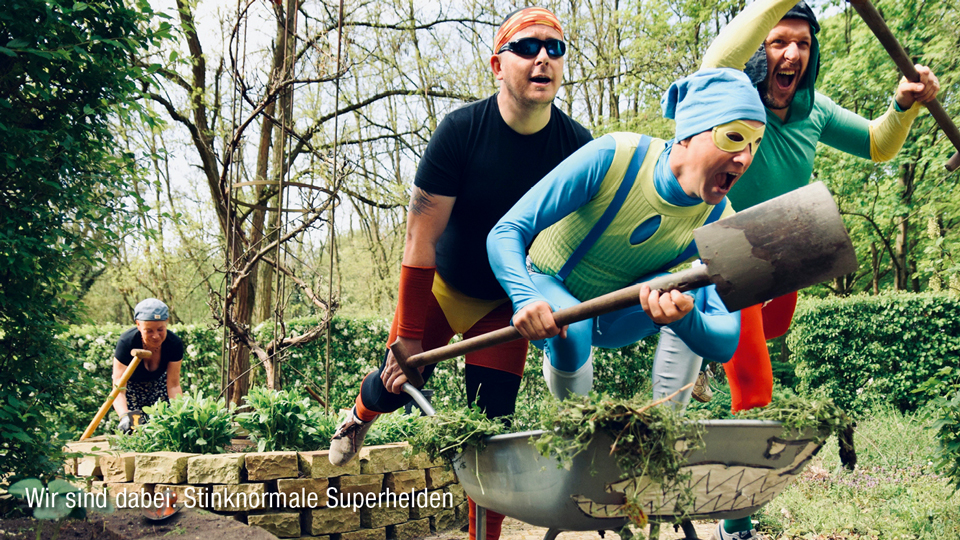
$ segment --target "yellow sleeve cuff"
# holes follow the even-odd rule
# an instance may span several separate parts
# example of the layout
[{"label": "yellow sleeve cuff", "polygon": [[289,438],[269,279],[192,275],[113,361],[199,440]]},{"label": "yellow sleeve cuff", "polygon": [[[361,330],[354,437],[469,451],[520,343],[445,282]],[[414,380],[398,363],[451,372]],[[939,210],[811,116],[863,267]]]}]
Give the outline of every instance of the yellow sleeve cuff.
[{"label": "yellow sleeve cuff", "polygon": [[921,104],[916,102],[904,112],[898,112],[892,99],[886,112],[880,117],[870,122],[869,126],[870,138],[870,151],[871,159],[875,162],[887,161],[896,156],[905,141],[911,127],[921,108]]}]

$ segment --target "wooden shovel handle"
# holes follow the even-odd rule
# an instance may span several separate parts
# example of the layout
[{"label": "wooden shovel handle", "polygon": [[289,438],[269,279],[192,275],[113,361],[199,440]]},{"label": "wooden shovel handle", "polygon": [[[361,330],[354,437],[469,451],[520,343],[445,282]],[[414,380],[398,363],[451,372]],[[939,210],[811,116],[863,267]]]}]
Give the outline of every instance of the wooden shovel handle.
[{"label": "wooden shovel handle", "polygon": [[[639,296],[640,288],[645,284],[652,290],[667,291],[675,289],[683,292],[709,285],[710,281],[706,266],[702,265],[678,273],[664,275],[642,284],[633,285],[555,312],[554,316],[557,326],[563,326],[636,305],[640,303]],[[516,327],[510,326],[409,357],[399,341],[390,346],[401,370],[415,387],[422,387],[424,383],[419,368],[472,352],[518,339],[522,337]]]},{"label": "wooden shovel handle", "polygon": [[151,358],[152,352],[144,349],[134,349],[131,351],[132,359],[119,380],[117,386],[115,386],[79,440],[82,441],[88,438],[93,434],[112,405],[121,390],[125,388],[126,384],[139,364],[142,358]]},{"label": "wooden shovel handle", "polygon": [[[919,82],[919,75],[903,47],[892,33],[879,13],[869,0],[849,0],[866,24],[873,32],[903,75],[911,82]],[[925,104],[925,105],[951,143],[960,151],[960,132],[937,99]],[[951,172],[960,167],[960,152],[955,152],[945,165],[946,169]]]}]

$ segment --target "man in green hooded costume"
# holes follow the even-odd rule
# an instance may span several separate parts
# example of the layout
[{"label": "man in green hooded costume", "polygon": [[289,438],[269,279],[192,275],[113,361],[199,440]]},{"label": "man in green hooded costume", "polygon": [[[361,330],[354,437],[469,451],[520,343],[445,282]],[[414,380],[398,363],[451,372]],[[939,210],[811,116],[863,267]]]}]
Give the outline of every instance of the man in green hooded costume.
[{"label": "man in green hooded costume", "polygon": [[[845,152],[877,162],[889,160],[898,153],[922,104],[934,100],[940,87],[937,79],[927,67],[916,65],[921,81],[917,83],[901,80],[886,113],[871,121],[841,107],[815,89],[820,57],[816,35],[820,28],[814,13],[802,0],[758,0],[747,7],[723,29],[705,55],[700,69],[726,67],[744,70],[756,87],[766,108],[767,118],[764,139],[752,164],[728,194],[734,208],[740,211],[806,185],[811,180],[817,143],[821,142]],[[724,366],[731,389],[732,407],[735,411],[768,405],[772,396],[772,372],[766,341],[784,334],[789,327],[796,304],[796,292],[741,311],[741,335],[736,353]],[[681,363],[698,369],[700,361],[676,336],[665,329],[662,333],[654,368],[655,393],[669,393],[689,380],[661,381],[658,389],[657,371],[677,373],[677,369],[657,369],[661,366]],[[748,518],[720,522],[713,536],[718,540],[757,538]]]}]

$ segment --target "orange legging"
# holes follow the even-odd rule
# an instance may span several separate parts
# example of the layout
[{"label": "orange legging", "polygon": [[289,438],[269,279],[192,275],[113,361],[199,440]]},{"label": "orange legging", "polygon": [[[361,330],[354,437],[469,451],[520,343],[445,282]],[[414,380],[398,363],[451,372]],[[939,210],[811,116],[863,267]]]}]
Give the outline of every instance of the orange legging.
[{"label": "orange legging", "polygon": [[773,383],[772,368],[766,341],[784,335],[789,328],[796,307],[797,293],[791,293],[772,300],[763,305],[754,305],[740,311],[741,330],[738,346],[733,358],[724,365],[731,392],[732,410],[734,412],[765,406],[771,402]]}]

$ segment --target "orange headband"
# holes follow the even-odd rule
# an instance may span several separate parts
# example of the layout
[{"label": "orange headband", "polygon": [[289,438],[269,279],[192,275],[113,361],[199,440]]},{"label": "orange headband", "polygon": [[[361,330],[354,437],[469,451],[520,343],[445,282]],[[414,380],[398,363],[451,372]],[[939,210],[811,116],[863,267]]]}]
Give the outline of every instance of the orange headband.
[{"label": "orange headband", "polygon": [[495,55],[517,32],[527,27],[540,24],[555,28],[563,39],[563,31],[558,19],[553,13],[546,9],[538,7],[530,7],[518,11],[511,16],[501,25],[496,34],[493,51]]}]

